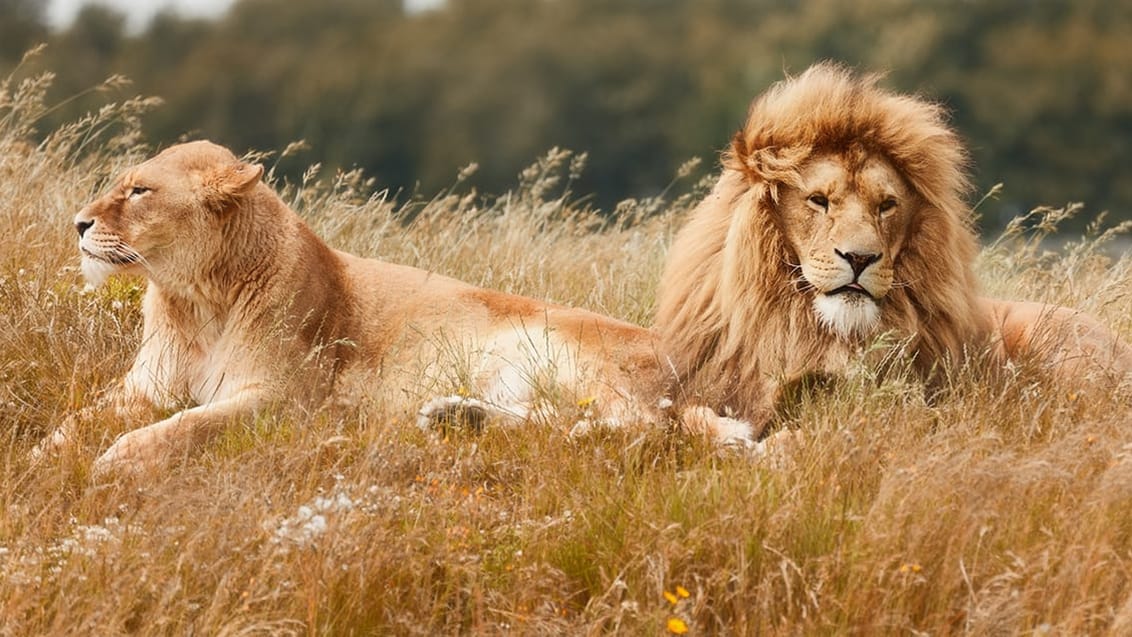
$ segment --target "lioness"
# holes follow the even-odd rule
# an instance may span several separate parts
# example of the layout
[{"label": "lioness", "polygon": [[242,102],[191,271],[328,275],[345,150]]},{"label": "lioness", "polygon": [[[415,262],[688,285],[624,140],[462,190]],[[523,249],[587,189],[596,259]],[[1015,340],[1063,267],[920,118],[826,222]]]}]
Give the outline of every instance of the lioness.
[{"label": "lioness", "polygon": [[876,76],[862,77],[834,64],[819,64],[796,77],[777,83],[752,103],[747,120],[724,155],[722,175],[676,237],[659,288],[656,328],[677,375],[677,384],[695,400],[762,425],[772,417],[784,389],[812,375],[837,375],[851,359],[887,332],[904,342],[918,369],[926,374],[987,350],[996,362],[1032,360],[1054,378],[1076,383],[1086,378],[1119,384],[1132,369],[1132,348],[1092,318],[1076,310],[1037,303],[980,297],[973,264],[979,248],[964,195],[968,190],[963,146],[938,105],[878,88]]},{"label": "lioness", "polygon": [[[104,196],[86,206],[75,218],[84,275],[93,285],[116,273],[142,274],[149,280],[143,303],[143,344],[114,401],[124,418],[150,405],[169,409],[188,402],[197,405],[121,436],[95,463],[95,473],[139,469],[172,452],[188,450],[221,432],[232,418],[282,400],[318,404],[345,370],[369,372],[373,383],[398,388],[432,381],[439,393],[419,411],[422,424],[458,412],[517,423],[541,415],[537,393],[549,385],[587,405],[581,421],[615,424],[658,421],[664,381],[653,332],[590,312],[480,288],[427,271],[350,255],[330,249],[261,181],[263,166],[242,162],[221,146],[201,141],[174,146],[123,174]],[[695,418],[695,426],[723,439],[748,437],[750,428],[736,420]],[[450,366],[464,366],[466,387],[454,387]],[[66,439],[61,430],[47,444]]]}]

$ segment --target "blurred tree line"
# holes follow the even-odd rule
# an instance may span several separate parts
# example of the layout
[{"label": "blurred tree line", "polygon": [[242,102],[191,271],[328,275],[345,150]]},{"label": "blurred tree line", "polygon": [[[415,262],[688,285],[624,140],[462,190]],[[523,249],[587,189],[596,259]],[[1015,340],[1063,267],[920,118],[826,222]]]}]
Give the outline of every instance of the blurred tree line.
[{"label": "blurred tree line", "polygon": [[[90,4],[65,31],[47,29],[41,0],[0,0],[0,70],[11,70],[28,47],[45,40],[50,46],[33,66],[58,73],[55,89],[60,100],[80,93],[114,73],[134,79],[133,93],[162,96],[167,103],[147,119],[147,137],[162,146],[186,136],[210,138],[238,149],[278,149],[303,138],[314,148],[289,170],[314,161],[345,168],[360,166],[392,190],[434,192],[453,183],[460,167],[477,161],[476,186],[496,194],[512,186],[520,169],[554,145],[589,152],[589,166],[574,191],[594,194],[594,204],[608,209],[623,197],[657,194],[686,159],[699,155],[713,169],[718,152],[741,124],[749,101],[786,71],[799,72],[818,59],[837,59],[861,69],[889,71],[888,85],[945,102],[972,150],[979,189],[1005,181],[1003,202],[984,210],[984,228],[1034,205],[1085,201],[1093,212],[1107,208],[1124,218],[1132,212],[1132,2],[1125,0],[450,0],[439,10],[408,13],[400,0],[239,0],[215,22],[160,14],[140,33],[127,32],[125,15]],[[63,120],[98,105],[98,99],[77,99],[52,115]]]}]

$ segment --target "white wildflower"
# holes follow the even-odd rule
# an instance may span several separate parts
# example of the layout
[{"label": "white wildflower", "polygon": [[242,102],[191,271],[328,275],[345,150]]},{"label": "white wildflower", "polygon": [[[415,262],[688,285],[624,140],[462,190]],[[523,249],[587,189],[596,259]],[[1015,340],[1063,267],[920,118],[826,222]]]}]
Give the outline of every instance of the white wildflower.
[{"label": "white wildflower", "polygon": [[299,506],[295,514],[281,521],[273,533],[273,541],[277,544],[284,544],[302,547],[313,544],[319,537],[325,534],[329,526],[327,516],[347,512],[355,508],[355,503],[345,491],[337,491],[328,497],[319,495],[309,503]]}]

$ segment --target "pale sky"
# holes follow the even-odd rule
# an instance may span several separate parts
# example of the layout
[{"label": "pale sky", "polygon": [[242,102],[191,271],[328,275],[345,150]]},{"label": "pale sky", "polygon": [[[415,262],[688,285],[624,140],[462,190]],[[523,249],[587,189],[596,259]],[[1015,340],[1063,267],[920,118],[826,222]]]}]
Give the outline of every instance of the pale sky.
[{"label": "pale sky", "polygon": [[[128,15],[128,27],[134,31],[144,28],[152,16],[162,8],[171,7],[184,16],[202,17],[219,15],[235,0],[47,0],[47,15],[49,23],[56,27],[64,27],[70,24],[80,7],[89,3],[97,3],[115,8]],[[409,11],[425,10],[443,4],[444,0],[406,0],[406,6]]]}]

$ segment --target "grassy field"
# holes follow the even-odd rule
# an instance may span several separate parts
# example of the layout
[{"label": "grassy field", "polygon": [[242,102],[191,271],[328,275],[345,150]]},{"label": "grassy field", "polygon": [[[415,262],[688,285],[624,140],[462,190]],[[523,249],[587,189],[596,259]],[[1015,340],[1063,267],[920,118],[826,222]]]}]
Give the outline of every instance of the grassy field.
[{"label": "grassy field", "polygon": [[[134,131],[147,100],[114,105],[33,145],[27,142],[44,109],[46,79],[0,84],[0,635],[83,634],[666,634],[1132,634],[1132,438],[1127,400],[1080,387],[1041,387],[1021,371],[992,387],[957,373],[949,391],[930,403],[918,382],[893,375],[880,382],[862,368],[825,393],[803,397],[782,422],[805,433],[789,454],[763,459],[656,432],[601,432],[572,440],[564,426],[425,435],[410,420],[370,404],[334,405],[313,414],[280,413],[264,416],[166,471],[131,482],[92,483],[89,464],[126,425],[88,408],[128,367],[139,338],[141,281],[117,280],[95,291],[83,290],[71,218],[118,171],[148,153]],[[468,195],[466,187],[399,205],[358,174],[277,186],[326,240],[341,249],[431,269],[491,287],[578,305],[647,325],[667,245],[703,185],[677,184],[688,195],[625,203],[611,224],[589,211],[569,186],[582,158],[555,150],[524,172],[513,191],[497,198]],[[1105,256],[1109,234],[1098,232],[1051,255],[1041,250],[1043,235],[1064,211],[1045,211],[986,248],[978,266],[988,294],[1058,302],[1086,309],[1132,339],[1132,261]],[[35,465],[27,455],[40,437],[66,418],[80,418],[82,430],[75,448]]]}]

